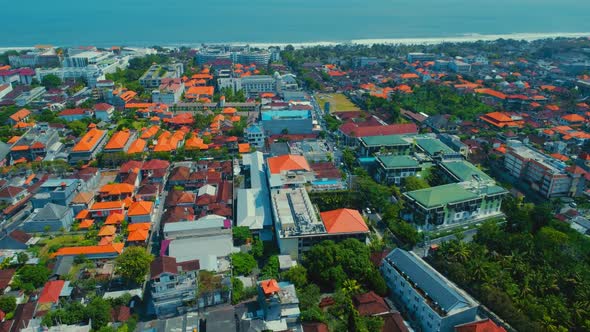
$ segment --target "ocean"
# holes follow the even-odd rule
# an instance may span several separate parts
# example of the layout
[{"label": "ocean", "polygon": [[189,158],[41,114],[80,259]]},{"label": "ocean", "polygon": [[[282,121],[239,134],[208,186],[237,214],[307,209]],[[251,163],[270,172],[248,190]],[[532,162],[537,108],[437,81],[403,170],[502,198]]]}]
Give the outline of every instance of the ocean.
[{"label": "ocean", "polygon": [[102,47],[117,45],[137,46],[168,45],[194,45],[202,43],[281,43],[345,42],[367,40],[465,38],[472,38],[479,35],[574,33],[590,33],[590,0],[335,0],[158,0],[89,0],[83,1],[57,0],[49,1],[34,0],[30,1],[3,1],[3,30],[0,34],[0,47],[15,47],[48,44],[63,46],[92,45]]}]

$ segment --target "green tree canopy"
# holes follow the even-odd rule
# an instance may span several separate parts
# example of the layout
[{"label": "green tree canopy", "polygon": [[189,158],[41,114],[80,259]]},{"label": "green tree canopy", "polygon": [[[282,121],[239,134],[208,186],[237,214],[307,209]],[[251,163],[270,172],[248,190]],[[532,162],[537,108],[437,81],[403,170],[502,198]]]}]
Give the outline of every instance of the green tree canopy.
[{"label": "green tree canopy", "polygon": [[0,308],[4,313],[8,313],[13,312],[16,308],[16,299],[14,296],[4,295],[0,297]]},{"label": "green tree canopy", "polygon": [[245,253],[235,253],[231,255],[232,264],[233,266],[233,270],[236,275],[246,275],[250,274],[255,267],[257,267],[257,262],[251,254]]},{"label": "green tree canopy", "polygon": [[43,85],[46,89],[50,89],[59,87],[62,83],[62,80],[57,76],[53,74],[48,74],[42,78],[41,85]]},{"label": "green tree canopy", "polygon": [[149,271],[153,256],[146,251],[145,248],[139,247],[127,247],[124,252],[115,259],[115,267],[117,272],[128,281],[138,284],[141,284],[144,280]]}]

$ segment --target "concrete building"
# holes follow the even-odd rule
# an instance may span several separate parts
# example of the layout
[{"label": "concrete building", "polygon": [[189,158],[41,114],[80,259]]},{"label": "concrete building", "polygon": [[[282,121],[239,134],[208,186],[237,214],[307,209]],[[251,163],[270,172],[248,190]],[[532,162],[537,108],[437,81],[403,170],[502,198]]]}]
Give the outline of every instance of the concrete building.
[{"label": "concrete building", "polygon": [[233,244],[231,228],[231,221],[227,221],[225,217],[214,215],[209,215],[193,221],[169,223],[164,225],[164,238],[170,241],[168,249],[169,255],[175,257],[179,263],[192,260],[199,260],[202,269],[217,272],[224,272],[230,268],[228,258],[229,254],[232,253]]},{"label": "concrete building", "polygon": [[251,322],[250,326],[255,325],[263,327],[263,330],[274,331],[297,331],[301,330],[299,323],[300,310],[299,307],[299,302],[294,285],[287,282],[278,282],[273,279],[259,281],[257,285],[258,295],[258,303],[261,310],[251,317],[247,317],[248,320],[258,320],[258,322]]},{"label": "concrete building", "polygon": [[337,241],[349,238],[356,238],[363,242],[365,241],[369,231],[362,217],[356,210],[342,209],[332,211],[322,212],[321,216],[311,202],[306,190],[302,188],[292,188],[288,189],[271,189],[271,200],[276,236],[279,246],[280,254],[289,255],[294,259],[298,259],[302,252],[308,250],[315,244],[328,239]]},{"label": "concrete building", "polygon": [[390,290],[392,299],[407,312],[407,316],[418,330],[426,332],[454,332],[455,326],[475,321],[479,304],[468,294],[451,282],[412,252],[408,252],[402,249],[396,248],[384,259],[380,269]]},{"label": "concrete building", "polygon": [[436,160],[463,160],[463,155],[459,152],[455,151],[438,139],[433,137],[428,137],[420,136],[416,138],[415,137],[414,142],[416,147],[416,151],[423,153],[432,158]]},{"label": "concrete building", "polygon": [[63,145],[59,140],[59,134],[57,130],[48,126],[46,127],[42,126],[38,123],[35,127],[33,127],[23,134],[11,147],[10,155],[13,160],[16,160],[24,157],[25,158],[32,161],[40,157],[45,159],[47,157],[52,158],[52,151],[57,151],[61,150]]},{"label": "concrete building", "polygon": [[166,317],[185,313],[188,308],[193,307],[197,296],[198,284],[198,272],[200,265],[198,260],[187,261],[179,263],[174,257],[162,256],[156,258],[151,264],[150,269],[150,289],[156,314],[160,319]]},{"label": "concrete building", "polygon": [[504,165],[509,174],[528,183],[532,189],[547,199],[557,197],[574,196],[578,195],[576,181],[580,174],[576,174],[566,171],[567,165],[560,161],[550,157],[518,141],[509,140],[505,156]]},{"label": "concrete building", "polygon": [[152,91],[152,103],[160,103],[168,105],[174,105],[180,101],[185,90],[184,84],[180,78],[166,78],[161,80],[162,82],[158,89]]},{"label": "concrete building", "polygon": [[101,103],[94,105],[94,108],[93,108],[95,116],[98,120],[105,121],[109,122],[115,110],[114,106],[106,103]]},{"label": "concrete building", "polygon": [[139,81],[141,85],[147,88],[157,88],[161,86],[164,79],[173,79],[180,78],[184,72],[184,69],[182,63],[175,63],[171,64],[161,65],[156,64],[152,65],[140,78]]},{"label": "concrete building", "polygon": [[63,206],[68,206],[76,195],[80,182],[78,179],[47,179],[40,187],[38,192],[33,197],[31,201],[33,208],[43,208],[46,204],[51,203]]},{"label": "concrete building", "polygon": [[268,75],[256,75],[252,76],[249,76],[237,78],[219,78],[217,81],[218,90],[229,88],[235,92],[239,91],[243,91],[246,96],[253,96],[265,92],[271,92],[276,93],[278,90],[277,80],[275,77]]},{"label": "concrete building", "polygon": [[250,145],[256,148],[261,149],[265,148],[265,135],[264,130],[261,124],[252,124],[244,129],[244,137]]},{"label": "concrete building", "polygon": [[267,159],[268,171],[267,173],[269,186],[271,188],[280,188],[288,186],[293,187],[301,186],[307,183],[311,182],[315,179],[315,175],[306,159],[302,156],[298,155],[280,155],[282,156],[271,157]]},{"label": "concrete building", "polygon": [[451,61],[448,66],[450,70],[458,74],[467,74],[471,72],[471,64],[463,62],[464,61],[454,60],[456,61]]},{"label": "concrete building", "polygon": [[46,92],[46,91],[45,87],[40,86],[42,87],[36,87],[28,91],[24,92],[16,98],[15,99],[15,104],[18,106],[22,107],[42,97]]},{"label": "concrete building", "polygon": [[253,64],[265,66],[269,64],[271,57],[271,52],[263,50],[257,51],[247,51],[241,52],[236,55],[237,61],[239,63],[245,65]]},{"label": "concrete building", "polygon": [[407,57],[407,61],[411,63],[415,62],[416,61],[435,61],[436,59],[436,54],[418,52],[414,52],[412,53],[408,53]]},{"label": "concrete building", "polygon": [[237,190],[237,199],[236,222],[237,226],[243,226],[247,227],[254,233],[259,235],[263,239],[272,239],[272,217],[269,198],[270,196],[267,180],[264,157],[261,152],[256,152],[242,155],[242,162],[245,188],[241,188]]},{"label": "concrete building", "polygon": [[73,211],[68,207],[51,203],[47,203],[44,207],[33,212],[27,220],[23,223],[22,228],[26,233],[43,233],[47,231],[52,232],[57,232],[63,229],[63,230],[68,231],[74,218]]},{"label": "concrete building", "polygon": [[385,183],[389,185],[393,184],[400,185],[403,179],[410,176],[414,176],[423,169],[422,167],[417,159],[407,155],[385,155],[376,157],[377,167],[377,171],[375,177],[377,181]]},{"label": "concrete building", "polygon": [[261,123],[267,135],[278,135],[287,133],[290,134],[311,134],[313,131],[313,120],[311,111],[305,110],[286,110],[274,111],[262,111],[261,118]]}]

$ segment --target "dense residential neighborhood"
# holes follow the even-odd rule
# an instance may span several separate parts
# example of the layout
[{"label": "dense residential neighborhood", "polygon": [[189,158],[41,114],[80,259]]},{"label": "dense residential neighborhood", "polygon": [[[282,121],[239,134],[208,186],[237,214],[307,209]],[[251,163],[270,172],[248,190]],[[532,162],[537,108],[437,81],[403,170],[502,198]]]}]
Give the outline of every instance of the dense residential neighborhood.
[{"label": "dense residential neighborhood", "polygon": [[351,45],[261,48],[248,45],[203,45],[199,47],[101,48],[91,46],[63,48],[46,45],[0,55],[0,276],[0,331],[460,331],[590,331],[590,250],[590,39],[558,38],[528,42],[511,40],[433,45]]}]

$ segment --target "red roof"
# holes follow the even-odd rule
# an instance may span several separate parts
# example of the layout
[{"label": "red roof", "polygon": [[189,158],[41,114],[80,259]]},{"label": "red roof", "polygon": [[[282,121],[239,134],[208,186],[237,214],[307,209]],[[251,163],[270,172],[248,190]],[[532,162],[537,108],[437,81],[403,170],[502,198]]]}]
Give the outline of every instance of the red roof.
[{"label": "red roof", "polygon": [[101,103],[94,105],[94,110],[97,111],[107,111],[112,108],[113,108],[113,106],[109,104],[105,103]]},{"label": "red roof", "polygon": [[274,279],[270,279],[268,280],[264,280],[260,282],[260,285],[265,295],[270,295],[279,291],[280,291],[280,288],[277,281]]},{"label": "red roof", "polygon": [[384,299],[372,291],[354,296],[353,300],[356,307],[360,315],[364,316],[381,314],[389,312],[390,310]]},{"label": "red roof", "polygon": [[321,212],[320,215],[323,222],[328,233],[347,233],[368,232],[368,228],[361,214],[356,210],[343,208],[330,211]]},{"label": "red roof", "polygon": [[506,330],[502,327],[497,326],[494,322],[489,319],[455,326],[455,330],[458,332],[506,332]]},{"label": "red roof", "polygon": [[397,124],[382,126],[367,126],[361,127],[356,124],[352,122],[341,125],[339,130],[347,136],[358,137],[362,137],[381,136],[385,135],[408,134],[413,134],[418,133],[418,127],[413,123],[401,124]]},{"label": "red roof", "polygon": [[66,116],[79,115],[83,115],[85,114],[85,110],[80,108],[75,108],[73,109],[66,109],[62,111],[57,115],[62,116]]},{"label": "red roof", "polygon": [[311,169],[307,161],[303,156],[295,155],[284,155],[282,156],[272,157],[267,159],[267,163],[270,171],[273,174],[280,174],[281,172],[288,171],[303,170],[310,171]]},{"label": "red roof", "polygon": [[45,285],[39,297],[38,302],[39,304],[48,303],[57,303],[59,300],[59,296],[65,284],[65,280],[57,280],[53,281],[48,281]]}]

